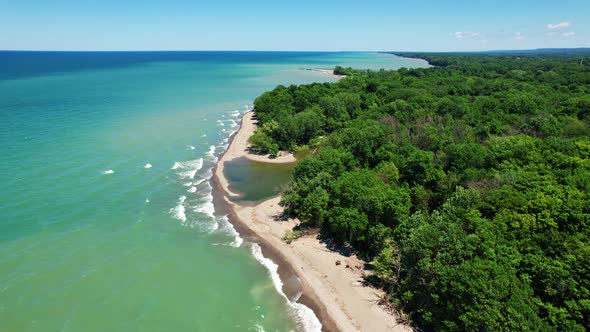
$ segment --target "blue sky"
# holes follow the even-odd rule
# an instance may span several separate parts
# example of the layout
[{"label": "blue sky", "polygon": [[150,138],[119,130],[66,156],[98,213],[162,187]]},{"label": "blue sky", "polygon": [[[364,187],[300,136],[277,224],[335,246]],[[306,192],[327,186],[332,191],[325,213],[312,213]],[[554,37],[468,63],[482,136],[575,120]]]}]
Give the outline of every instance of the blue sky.
[{"label": "blue sky", "polygon": [[463,51],[468,50],[524,49],[548,47],[590,47],[590,0],[561,0],[433,1],[410,1],[334,0],[250,1],[216,0],[212,1],[158,0],[0,0],[0,49],[41,50],[331,50]]}]

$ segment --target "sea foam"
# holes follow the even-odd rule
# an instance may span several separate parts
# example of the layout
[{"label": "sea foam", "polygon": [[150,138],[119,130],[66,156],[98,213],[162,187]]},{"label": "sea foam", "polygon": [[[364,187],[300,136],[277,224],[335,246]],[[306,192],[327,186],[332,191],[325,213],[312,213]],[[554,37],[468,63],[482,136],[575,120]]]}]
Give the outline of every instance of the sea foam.
[{"label": "sea foam", "polygon": [[235,230],[234,226],[230,223],[228,218],[227,215],[219,218],[218,219],[220,226],[219,225],[219,230],[230,235],[234,237],[234,240],[228,245],[235,247],[240,247],[243,243],[244,240],[240,237],[239,233]]},{"label": "sea foam", "polygon": [[203,164],[203,158],[198,159],[180,162],[176,162],[172,168],[174,170],[179,170],[178,174],[181,178],[186,179],[190,179],[194,178],[195,174],[202,168]]},{"label": "sea foam", "polygon": [[149,163],[148,163],[143,167],[147,169],[152,168],[152,165]]},{"label": "sea foam", "polygon": [[211,218],[215,218],[214,213],[215,212],[213,203],[213,198],[212,193],[209,192],[209,193],[201,199],[205,200],[198,206],[193,210],[196,212],[203,213]]},{"label": "sea foam", "polygon": [[197,186],[207,180],[208,179],[203,178],[201,179],[200,179],[196,181],[192,182],[192,185]]},{"label": "sea foam", "polygon": [[186,196],[180,196],[178,202],[178,204],[173,208],[171,208],[169,212],[177,219],[185,223],[187,219],[186,219],[184,203],[186,199]]},{"label": "sea foam", "polygon": [[254,243],[251,247],[251,251],[256,260],[264,266],[269,272],[274,285],[277,292],[285,298],[293,312],[298,316],[299,320],[298,322],[304,331],[311,332],[321,331],[322,325],[317,317],[310,308],[302,304],[295,302],[291,302],[284,293],[282,289],[283,284],[278,274],[278,265],[271,260],[263,256],[261,248],[258,244]]},{"label": "sea foam", "polygon": [[111,169],[107,169],[109,170],[105,170],[100,173],[107,175],[105,174],[112,174],[115,172]]},{"label": "sea foam", "polygon": [[209,152],[208,150],[207,155],[211,157],[215,157],[215,155],[214,155],[216,147],[213,144],[211,147],[210,145]]}]

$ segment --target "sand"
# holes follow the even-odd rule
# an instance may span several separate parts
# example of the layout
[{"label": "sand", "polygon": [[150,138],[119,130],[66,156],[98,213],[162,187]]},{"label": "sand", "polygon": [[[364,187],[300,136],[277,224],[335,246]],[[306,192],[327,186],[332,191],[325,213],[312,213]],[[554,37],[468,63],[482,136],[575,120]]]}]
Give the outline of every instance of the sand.
[{"label": "sand", "polygon": [[312,71],[321,72],[335,77],[339,79],[342,78],[346,77],[346,75],[341,75],[335,74],[333,69],[321,69],[315,68],[313,69],[309,69]]},{"label": "sand", "polygon": [[[354,256],[347,257],[330,250],[313,235],[307,235],[288,244],[282,239],[286,231],[298,224],[298,220],[277,221],[283,209],[279,205],[280,197],[275,197],[255,205],[237,204],[227,197],[237,195],[229,190],[227,180],[224,176],[224,162],[241,157],[267,162],[295,162],[293,155],[287,154],[275,159],[249,153],[247,140],[256,127],[252,112],[247,112],[242,119],[242,126],[233,138],[226,152],[220,158],[214,172],[214,182],[225,194],[222,198],[223,202],[230,210],[230,219],[242,235],[261,244],[263,254],[279,264],[279,273],[284,280],[293,274],[298,277],[303,294],[299,301],[312,308],[322,323],[324,331],[411,331],[410,327],[397,323],[396,317],[377,304],[382,291],[362,285],[362,270],[363,262]],[[342,261],[340,265],[334,264],[338,260]]]}]

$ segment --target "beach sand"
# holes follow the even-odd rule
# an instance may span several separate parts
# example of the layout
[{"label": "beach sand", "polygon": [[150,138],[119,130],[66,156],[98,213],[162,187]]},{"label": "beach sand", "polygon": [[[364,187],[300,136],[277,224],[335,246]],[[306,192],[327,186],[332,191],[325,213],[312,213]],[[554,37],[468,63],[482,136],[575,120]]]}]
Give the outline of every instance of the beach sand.
[{"label": "beach sand", "polygon": [[315,68],[313,69],[309,69],[312,71],[321,72],[335,77],[339,79],[342,78],[346,77],[346,75],[339,75],[335,74],[333,69],[323,69]]},{"label": "beach sand", "polygon": [[[296,289],[303,292],[299,301],[312,309],[321,321],[324,331],[411,331],[410,327],[397,323],[396,317],[377,304],[382,291],[362,285],[362,270],[363,262],[354,256],[347,257],[330,250],[313,235],[304,236],[288,244],[282,239],[286,232],[298,224],[297,220],[278,220],[283,208],[279,206],[280,197],[276,197],[255,205],[240,204],[230,201],[229,196],[238,196],[229,190],[227,180],[224,175],[224,163],[235,158],[243,157],[266,162],[292,162],[296,159],[289,153],[273,160],[263,156],[253,155],[249,152],[247,140],[256,128],[253,111],[243,115],[241,128],[234,136],[225,154],[221,156],[214,171],[213,184],[218,190],[216,200],[216,205],[223,205],[227,211],[230,220],[244,239],[259,243],[265,256],[273,260],[279,267],[279,274],[286,287],[295,279]],[[283,289],[288,297],[292,299],[293,290]],[[340,265],[334,264],[338,260],[342,261]]]}]

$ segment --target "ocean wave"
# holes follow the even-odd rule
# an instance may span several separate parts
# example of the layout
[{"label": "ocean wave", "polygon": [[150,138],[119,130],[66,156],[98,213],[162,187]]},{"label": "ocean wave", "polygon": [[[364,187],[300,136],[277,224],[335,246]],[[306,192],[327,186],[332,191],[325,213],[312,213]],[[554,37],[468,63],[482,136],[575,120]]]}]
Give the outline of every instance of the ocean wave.
[{"label": "ocean wave", "polygon": [[107,169],[109,170],[105,170],[100,173],[104,175],[108,174],[112,174],[115,172],[111,169]]},{"label": "ocean wave", "polygon": [[189,145],[186,146],[191,150],[195,150],[195,146]]},{"label": "ocean wave", "polygon": [[238,126],[237,122],[233,120],[229,120],[230,124],[230,127],[233,128],[237,126]]},{"label": "ocean wave", "polygon": [[224,121],[218,120],[217,119],[217,124],[219,124],[220,126],[224,126],[226,125],[222,122]]},{"label": "ocean wave", "polygon": [[193,186],[187,190],[187,192],[192,193],[196,192],[197,188]]},{"label": "ocean wave", "polygon": [[240,247],[243,243],[244,241],[234,227],[229,221],[227,215],[219,218],[218,219],[219,225],[220,223],[219,230],[222,231],[222,232],[234,237],[234,239],[229,245],[233,247]]},{"label": "ocean wave", "polygon": [[203,158],[198,159],[180,162],[176,162],[172,168],[174,170],[179,169],[178,175],[184,179],[190,179],[194,178],[195,174],[202,168],[203,164]]},{"label": "ocean wave", "polygon": [[213,145],[211,145],[208,152],[206,154],[211,157],[215,157],[215,151],[216,147]]},{"label": "ocean wave", "polygon": [[229,133],[228,137],[231,137],[239,130],[237,129],[233,130],[232,129]]},{"label": "ocean wave", "polygon": [[313,311],[308,307],[302,304],[295,302],[291,302],[287,297],[282,290],[283,284],[278,274],[278,265],[271,260],[263,256],[261,248],[258,244],[254,243],[251,247],[251,251],[256,260],[264,266],[269,272],[274,285],[277,292],[284,297],[293,311],[299,319],[298,323],[299,323],[304,331],[311,332],[321,331],[322,325]]},{"label": "ocean wave", "polygon": [[213,201],[213,197],[211,192],[210,192],[205,196],[201,198],[205,201],[201,203],[201,204],[194,208],[194,211],[197,212],[204,214],[210,217],[211,218],[215,218],[214,212],[215,212]]},{"label": "ocean wave", "polygon": [[192,182],[192,185],[197,186],[207,180],[206,178],[201,178],[203,179],[200,179],[196,181]]},{"label": "ocean wave", "polygon": [[152,165],[149,163],[148,163],[143,167],[147,169],[152,168]]},{"label": "ocean wave", "polygon": [[187,219],[185,213],[185,209],[184,205],[183,205],[186,199],[186,196],[180,196],[178,202],[178,203],[175,207],[170,209],[169,211],[174,217],[175,218],[183,222],[184,223]]},{"label": "ocean wave", "polygon": [[208,168],[202,176],[202,177],[206,179],[210,179],[212,177],[213,173],[212,168]]}]

